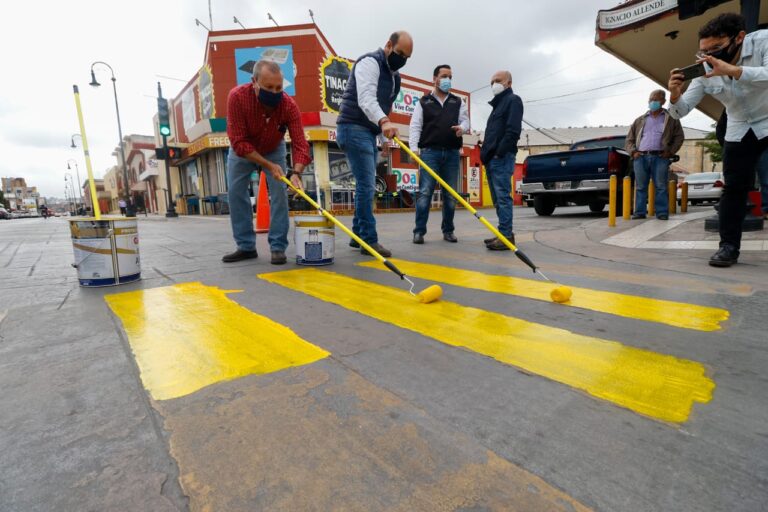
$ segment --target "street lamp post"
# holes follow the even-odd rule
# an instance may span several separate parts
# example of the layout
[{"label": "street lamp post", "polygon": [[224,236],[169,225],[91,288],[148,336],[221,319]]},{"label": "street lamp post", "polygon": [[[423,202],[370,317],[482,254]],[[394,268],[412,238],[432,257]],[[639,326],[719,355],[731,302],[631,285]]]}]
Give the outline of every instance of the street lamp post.
[{"label": "street lamp post", "polygon": [[128,177],[127,164],[124,149],[124,144],[121,125],[118,98],[116,88],[116,80],[113,68],[105,62],[101,61],[97,61],[91,64],[91,70],[92,80],[90,85],[97,88],[101,85],[97,80],[95,76],[94,67],[98,64],[105,66],[109,69],[112,75],[111,78],[113,85],[113,90],[115,102],[121,155],[122,161],[124,188],[124,195],[127,204],[126,215],[130,217],[135,216],[135,209],[131,199],[129,182]]},{"label": "street lamp post", "polygon": [[[70,193],[69,189],[69,185],[73,185],[72,184],[73,179],[71,173],[64,173],[65,189],[65,195],[69,193],[70,204],[73,204],[74,198],[74,188]],[[76,204],[72,206],[72,214],[75,215],[77,211]],[[69,176],[69,180],[67,179]]]},{"label": "street lamp post", "polygon": [[76,173],[78,188],[78,194],[81,205],[83,203],[82,190],[82,183],[80,180],[79,173],[79,169],[77,163],[77,161],[73,159],[68,159],[67,162],[67,170],[71,170],[70,162],[74,162]]}]

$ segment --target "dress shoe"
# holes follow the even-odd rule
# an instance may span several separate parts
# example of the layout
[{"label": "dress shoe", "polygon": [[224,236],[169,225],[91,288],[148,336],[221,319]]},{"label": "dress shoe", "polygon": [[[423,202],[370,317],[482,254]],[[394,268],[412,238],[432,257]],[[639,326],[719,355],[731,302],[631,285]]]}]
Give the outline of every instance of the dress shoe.
[{"label": "dress shoe", "polygon": [[493,238],[488,238],[483,240],[483,242],[486,246],[487,245],[497,240],[497,237],[491,237]]},{"label": "dress shoe", "polygon": [[[392,256],[392,252],[385,248],[381,244],[377,243],[372,244],[368,244],[372,247],[371,248],[378,252],[382,257],[388,258]],[[370,253],[364,248],[360,249],[362,255],[374,256]]]},{"label": "dress shoe", "polygon": [[354,239],[350,239],[349,243],[349,247],[353,248],[358,249],[361,247],[359,243],[355,240]]},{"label": "dress shoe", "polygon": [[455,243],[459,241],[452,231],[451,233],[444,233],[443,235],[443,239],[448,242]]},{"label": "dress shoe", "polygon": [[[483,241],[486,246],[498,240],[497,236],[492,238],[488,238]],[[513,244],[515,244],[515,238],[514,233],[507,239]]]},{"label": "dress shoe", "polygon": [[[495,251],[503,251],[510,250],[508,246],[503,243],[500,239],[496,239],[496,240],[486,245],[487,249]],[[511,242],[513,239],[511,236],[509,239]]]},{"label": "dress shoe", "polygon": [[284,251],[271,251],[271,264],[276,265],[281,265],[286,263],[287,259],[286,255]]},{"label": "dress shoe", "polygon": [[247,251],[243,251],[239,249],[234,252],[226,255],[222,257],[222,262],[229,263],[236,262],[248,259],[253,259],[258,257],[257,250]]},{"label": "dress shoe", "polygon": [[414,233],[413,236],[413,243],[416,244],[424,244],[424,235],[420,233]]},{"label": "dress shoe", "polygon": [[646,215],[644,214],[633,214],[631,218],[633,220],[635,220],[646,219]]},{"label": "dress shoe", "polygon": [[664,214],[660,215],[658,215],[657,218],[659,220],[665,221],[669,219],[669,216]]},{"label": "dress shoe", "polygon": [[731,245],[722,245],[719,249],[709,260],[709,265],[716,267],[729,267],[737,263],[739,255],[739,251]]}]

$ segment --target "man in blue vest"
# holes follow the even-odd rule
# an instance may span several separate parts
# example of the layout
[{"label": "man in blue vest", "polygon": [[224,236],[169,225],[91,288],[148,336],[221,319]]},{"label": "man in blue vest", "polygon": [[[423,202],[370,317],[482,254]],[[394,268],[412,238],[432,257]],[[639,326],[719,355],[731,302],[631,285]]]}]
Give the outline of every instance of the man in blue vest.
[{"label": "man in blue vest", "polygon": [[[508,71],[497,71],[491,79],[491,87],[494,97],[489,103],[493,109],[488,119],[481,151],[481,161],[485,166],[492,198],[498,217],[498,229],[501,234],[514,243],[513,224],[513,204],[511,196],[511,181],[514,171],[518,142],[522,129],[523,105],[522,100],[512,92],[512,74]],[[496,237],[483,240],[489,250],[503,251],[509,248]]]},{"label": "man in blue vest", "polygon": [[[346,155],[356,181],[353,232],[384,257],[390,257],[392,253],[379,243],[373,211],[378,150],[376,137],[381,134],[389,140],[398,134],[397,128],[388,118],[392,105],[400,90],[400,77],[398,70],[403,67],[412,54],[413,46],[412,37],[406,32],[400,31],[392,34],[384,47],[358,58],[353,68],[343,95],[337,125],[337,143]],[[353,239],[349,246],[360,247]],[[369,253],[362,247],[361,254]]]},{"label": "man in blue vest", "polygon": [[[463,141],[463,134],[469,132],[470,126],[467,106],[460,98],[450,93],[452,76],[452,71],[449,65],[439,65],[433,72],[434,90],[420,99],[415,108],[411,119],[409,131],[409,145],[415,151],[419,152],[422,160],[455,190],[456,190],[459,172],[460,151]],[[416,204],[415,227],[413,231],[413,243],[423,245],[432,197],[436,183],[435,179],[426,171],[422,169],[419,173],[419,194]],[[454,233],[454,217],[456,201],[448,192],[443,191],[442,197],[443,205],[442,231],[444,241],[456,243],[457,239]]]}]

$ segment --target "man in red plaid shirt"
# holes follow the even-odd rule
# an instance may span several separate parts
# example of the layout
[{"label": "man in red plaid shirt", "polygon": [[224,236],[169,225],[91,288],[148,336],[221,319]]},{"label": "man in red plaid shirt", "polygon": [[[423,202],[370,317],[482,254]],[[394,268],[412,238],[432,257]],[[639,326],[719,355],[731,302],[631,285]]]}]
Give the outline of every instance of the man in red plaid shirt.
[{"label": "man in red plaid shirt", "polygon": [[261,60],[254,66],[252,83],[240,85],[231,90],[228,98],[227,131],[231,145],[227,165],[229,193],[230,218],[237,251],[223,256],[222,261],[229,263],[257,257],[256,240],[253,224],[253,212],[248,191],[251,173],[260,167],[265,171],[268,184],[271,217],[268,236],[272,264],[283,264],[287,261],[285,253],[288,243],[287,237],[289,229],[287,187],[280,179],[284,174],[286,163],[286,146],[284,135],[288,130],[292,143],[293,174],[290,179],[295,186],[301,187],[300,176],[306,165],[311,162],[310,149],[305,137],[299,108],[293,99],[283,92],[283,76],[279,66],[273,62]]}]

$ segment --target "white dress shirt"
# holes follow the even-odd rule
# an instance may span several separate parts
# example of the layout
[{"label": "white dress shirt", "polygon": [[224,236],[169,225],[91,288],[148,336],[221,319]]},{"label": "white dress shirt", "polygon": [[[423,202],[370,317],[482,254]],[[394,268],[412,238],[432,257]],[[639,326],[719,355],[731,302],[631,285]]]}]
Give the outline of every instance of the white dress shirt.
[{"label": "white dress shirt", "polygon": [[[412,151],[418,151],[418,147],[423,125],[423,108],[418,100],[411,118],[409,129],[409,145]],[[466,134],[470,131],[470,121],[468,113],[468,109],[465,101],[461,100],[458,123]],[[430,93],[442,106],[449,96],[447,95],[442,99],[436,94]]]},{"label": "white dress shirt", "polygon": [[[355,70],[355,77],[357,89],[357,97],[358,105],[369,120],[374,124],[378,126],[380,119],[387,116],[378,104],[377,90],[380,73],[380,67],[378,61],[373,57],[369,56],[364,58],[356,63]],[[394,92],[395,82],[393,79],[392,92]]]},{"label": "white dress shirt", "polygon": [[712,96],[725,105],[728,116],[725,140],[729,142],[740,142],[751,128],[759,140],[768,137],[768,30],[759,30],[747,35],[742,46],[740,59],[737,65],[742,67],[742,75],[738,80],[725,76],[718,76],[709,78],[701,77],[694,79],[687,90],[675,104],[671,104],[668,110],[672,117],[678,119],[686,115],[697,106],[705,94]]}]

